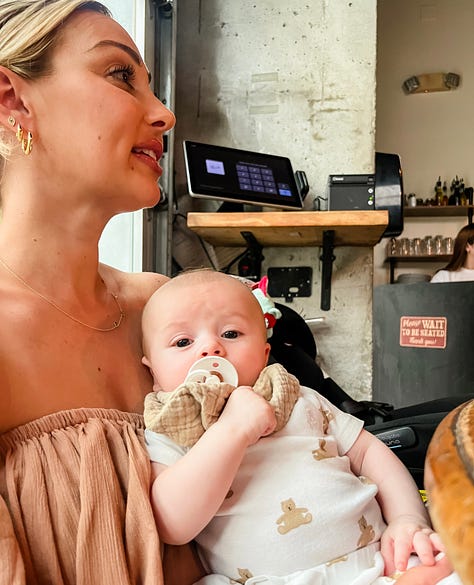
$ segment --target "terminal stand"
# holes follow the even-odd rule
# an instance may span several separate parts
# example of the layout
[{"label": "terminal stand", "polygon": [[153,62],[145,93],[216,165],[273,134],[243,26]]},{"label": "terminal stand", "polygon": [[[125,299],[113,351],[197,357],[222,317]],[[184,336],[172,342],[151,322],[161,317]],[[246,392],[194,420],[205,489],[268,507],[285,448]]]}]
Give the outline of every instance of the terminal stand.
[{"label": "terminal stand", "polygon": [[326,230],[323,232],[322,253],[320,258],[322,262],[321,300],[320,309],[326,311],[330,309],[331,293],[332,268],[335,257],[333,253],[334,247],[334,230]]}]

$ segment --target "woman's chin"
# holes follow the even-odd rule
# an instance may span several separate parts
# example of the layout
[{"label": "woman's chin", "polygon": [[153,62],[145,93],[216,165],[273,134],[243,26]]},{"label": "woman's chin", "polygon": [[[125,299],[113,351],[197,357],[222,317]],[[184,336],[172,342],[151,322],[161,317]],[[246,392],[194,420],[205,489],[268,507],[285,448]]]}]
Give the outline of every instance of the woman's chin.
[{"label": "woman's chin", "polygon": [[152,208],[159,204],[159,203],[163,203],[165,198],[162,196],[160,188],[157,186],[155,189],[151,190],[147,193],[142,192],[137,200],[139,204],[141,209],[147,209]]}]

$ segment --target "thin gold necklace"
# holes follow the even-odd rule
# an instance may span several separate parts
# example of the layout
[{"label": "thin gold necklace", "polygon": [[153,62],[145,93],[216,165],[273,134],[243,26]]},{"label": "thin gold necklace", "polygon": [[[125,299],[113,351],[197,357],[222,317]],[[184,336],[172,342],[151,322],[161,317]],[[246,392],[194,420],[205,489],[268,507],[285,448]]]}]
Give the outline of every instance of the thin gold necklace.
[{"label": "thin gold necklace", "polygon": [[120,327],[125,315],[118,299],[118,295],[110,293],[116,303],[120,313],[119,319],[114,321],[112,327],[104,328],[96,327],[88,324],[75,317],[67,312],[59,306],[52,300],[48,298],[31,286],[8,265],[0,257],[0,264],[29,290],[52,306],[57,310],[75,322],[95,331],[104,332],[112,331]]}]

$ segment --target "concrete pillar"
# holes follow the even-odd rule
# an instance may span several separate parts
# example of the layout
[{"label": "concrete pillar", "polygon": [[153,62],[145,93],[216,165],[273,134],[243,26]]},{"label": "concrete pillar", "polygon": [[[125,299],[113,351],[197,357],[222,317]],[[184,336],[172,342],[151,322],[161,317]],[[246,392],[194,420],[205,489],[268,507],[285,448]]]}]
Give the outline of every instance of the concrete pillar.
[{"label": "concrete pillar", "polygon": [[[290,3],[279,0],[178,0],[178,20],[176,106],[176,188],[179,211],[217,209],[218,203],[192,200],[188,197],[183,169],[182,140],[187,139],[288,156],[295,170],[305,170],[311,187],[304,206],[311,210],[316,199],[325,210],[326,185],[329,173],[373,173],[375,109],[376,0],[310,0]],[[315,331],[322,366],[344,389],[357,399],[369,398],[372,390],[372,291],[373,259],[372,248],[335,248],[331,311],[320,311],[320,248],[265,248],[264,270],[269,266],[313,266],[312,297],[295,299],[292,306],[307,317],[323,317],[324,321]],[[177,218],[174,255],[182,267],[210,264],[194,236],[186,231],[183,218]],[[211,255],[221,268],[238,253],[237,249],[225,249]]]}]

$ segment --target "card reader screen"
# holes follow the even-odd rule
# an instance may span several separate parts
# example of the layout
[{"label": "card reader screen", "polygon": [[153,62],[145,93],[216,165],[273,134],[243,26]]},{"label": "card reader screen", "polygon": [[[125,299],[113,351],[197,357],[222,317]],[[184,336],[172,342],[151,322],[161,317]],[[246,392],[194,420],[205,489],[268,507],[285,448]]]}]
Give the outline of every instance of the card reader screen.
[{"label": "card reader screen", "polygon": [[247,203],[263,206],[269,206],[296,209],[302,209],[302,202],[296,185],[290,160],[284,157],[188,141],[184,141],[184,153],[189,192],[191,196]]}]

